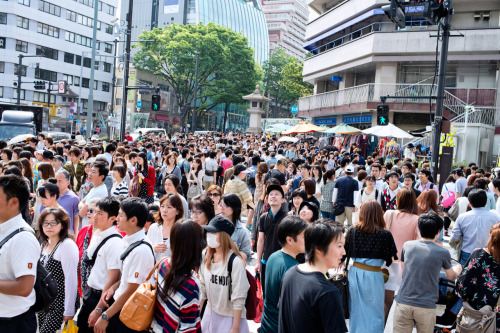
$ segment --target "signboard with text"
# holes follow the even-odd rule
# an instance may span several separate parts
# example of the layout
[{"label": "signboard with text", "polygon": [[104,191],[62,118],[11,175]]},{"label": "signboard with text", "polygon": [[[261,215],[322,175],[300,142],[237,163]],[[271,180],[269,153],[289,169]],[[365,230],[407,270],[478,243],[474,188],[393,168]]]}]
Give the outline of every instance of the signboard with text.
[{"label": "signboard with text", "polygon": [[364,115],[360,116],[347,116],[343,117],[343,123],[347,124],[362,123],[371,123],[372,121],[372,116],[370,115]]}]

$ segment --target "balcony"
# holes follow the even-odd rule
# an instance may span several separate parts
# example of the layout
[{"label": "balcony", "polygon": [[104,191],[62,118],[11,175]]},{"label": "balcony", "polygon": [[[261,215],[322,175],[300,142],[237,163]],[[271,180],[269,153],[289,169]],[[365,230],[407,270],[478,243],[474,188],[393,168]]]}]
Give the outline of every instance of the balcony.
[{"label": "balcony", "polygon": [[[429,84],[376,84],[372,83],[301,98],[299,101],[299,116],[304,117],[312,117],[327,114],[343,113],[347,112],[375,110],[380,101],[380,96],[413,96],[417,97],[435,95],[436,91],[436,87]],[[469,101],[473,100],[475,95],[481,97],[485,103],[494,104],[492,105],[480,105],[476,100],[474,106],[490,108],[495,104],[495,100],[490,98],[495,89],[446,89],[444,106],[445,104],[444,116],[451,119],[461,115],[465,112],[464,107],[467,103],[450,92],[460,92],[462,95],[469,96]],[[392,111],[415,112],[429,112],[429,101],[420,99],[408,99],[392,99],[387,101]]]},{"label": "balcony", "polygon": [[[359,37],[331,47],[323,52],[311,57],[305,61],[303,73],[304,80],[312,83],[319,78],[325,78],[347,69],[375,62],[426,61],[435,61],[435,39],[429,38],[429,30],[412,30],[385,32],[375,27],[372,32],[364,32]],[[500,27],[480,29],[465,29],[459,30],[464,34],[464,38],[454,38],[449,48],[449,61],[500,60],[500,37]]]}]

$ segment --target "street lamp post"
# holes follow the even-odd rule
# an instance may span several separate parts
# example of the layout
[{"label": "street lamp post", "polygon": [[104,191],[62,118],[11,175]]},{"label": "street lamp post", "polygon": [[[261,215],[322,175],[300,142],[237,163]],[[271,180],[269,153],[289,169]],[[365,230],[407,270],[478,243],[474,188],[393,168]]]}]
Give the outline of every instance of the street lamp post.
[{"label": "street lamp post", "polygon": [[129,67],[131,47],[131,40],[132,18],[133,4],[133,0],[129,0],[129,4],[128,11],[126,18],[127,23],[126,34],[126,40],[124,56],[124,74],[122,90],[122,112],[121,116],[120,137],[120,141],[123,141],[124,139],[126,124],[126,117],[127,95],[127,90],[129,75]]},{"label": "street lamp post", "polygon": [[98,8],[99,0],[95,0],[94,3],[93,31],[92,45],[91,60],[91,69],[90,76],[89,93],[87,113],[87,136],[91,136],[92,130],[93,108],[93,96],[94,84],[95,64],[97,37]]}]

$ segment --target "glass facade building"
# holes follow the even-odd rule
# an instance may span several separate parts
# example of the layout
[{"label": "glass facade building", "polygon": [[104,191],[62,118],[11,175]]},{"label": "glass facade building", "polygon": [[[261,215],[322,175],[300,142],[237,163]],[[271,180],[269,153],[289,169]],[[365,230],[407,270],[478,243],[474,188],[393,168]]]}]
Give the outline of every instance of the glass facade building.
[{"label": "glass facade building", "polygon": [[236,32],[241,32],[244,36],[248,38],[249,45],[253,48],[255,60],[262,66],[265,61],[268,60],[269,48],[269,39],[266,21],[262,8],[261,2],[254,0],[189,0],[196,5],[196,17],[197,23],[201,22],[205,23],[212,22],[217,23]]}]

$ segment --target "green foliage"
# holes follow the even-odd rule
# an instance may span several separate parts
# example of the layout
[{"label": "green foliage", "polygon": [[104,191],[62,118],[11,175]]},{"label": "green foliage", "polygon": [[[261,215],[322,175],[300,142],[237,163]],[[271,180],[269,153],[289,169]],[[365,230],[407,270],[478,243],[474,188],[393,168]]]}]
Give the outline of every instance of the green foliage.
[{"label": "green foliage", "polygon": [[295,102],[302,97],[308,96],[313,94],[313,86],[309,83],[303,81],[302,73],[303,71],[303,63],[297,61],[291,62],[285,65],[285,67],[282,72],[282,76],[284,83],[284,85],[291,97],[295,99]]},{"label": "green foliage", "polygon": [[242,103],[242,96],[251,92],[261,77],[253,58],[253,51],[248,45],[248,41],[246,37],[229,29],[213,23],[203,24],[198,25],[179,25],[173,24],[168,27],[156,28],[151,31],[145,31],[138,37],[141,41],[157,39],[157,43],[145,42],[139,42],[136,47],[140,49],[134,57],[134,66],[141,70],[148,71],[161,76],[173,89],[178,104],[182,113],[181,119],[184,122],[189,111],[189,105],[193,104],[195,82],[196,57],[199,56],[198,88],[198,98],[202,104],[201,109],[208,109],[220,103]]}]

